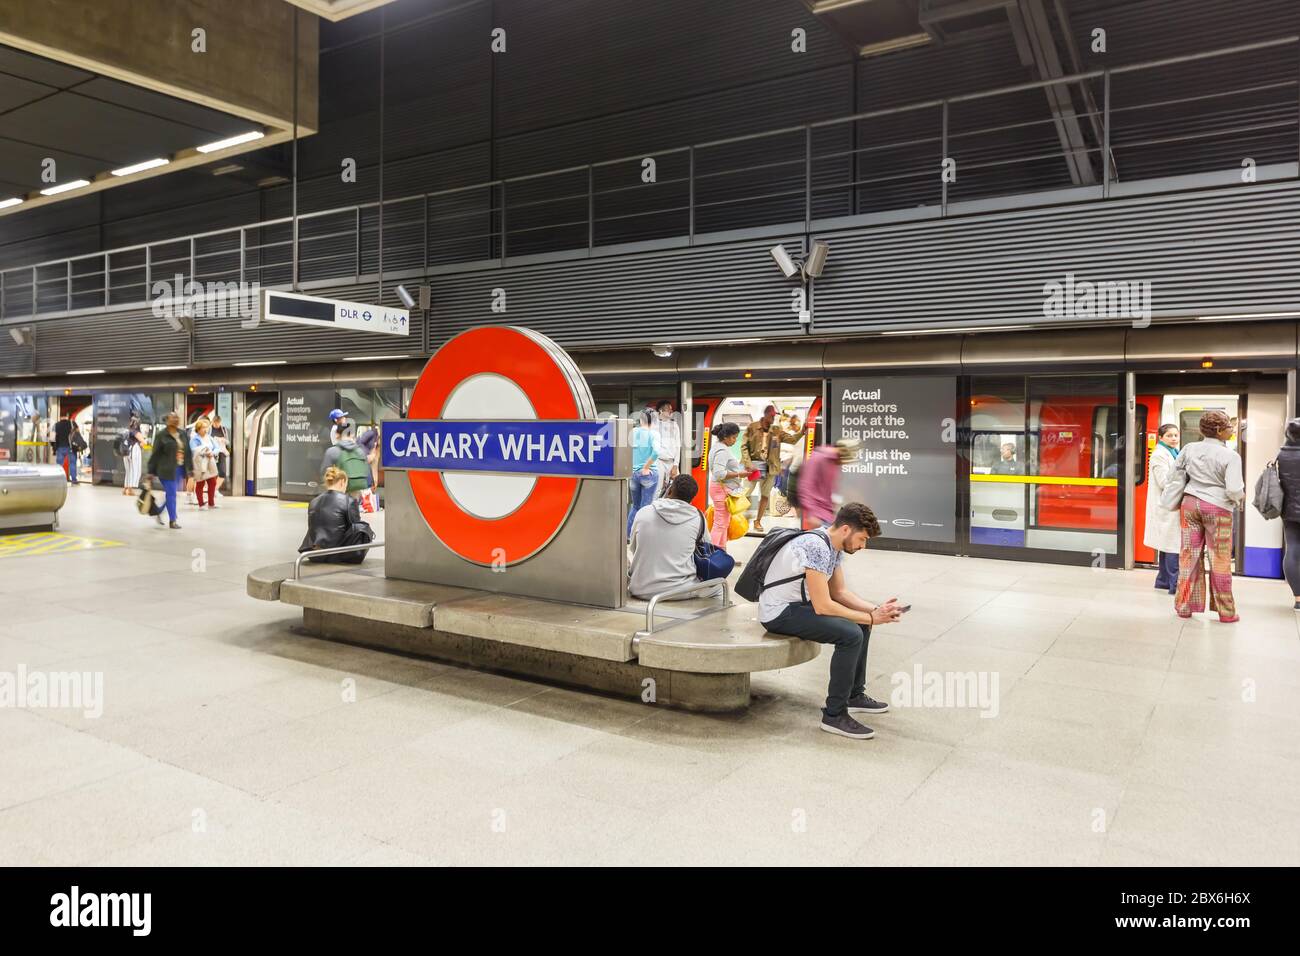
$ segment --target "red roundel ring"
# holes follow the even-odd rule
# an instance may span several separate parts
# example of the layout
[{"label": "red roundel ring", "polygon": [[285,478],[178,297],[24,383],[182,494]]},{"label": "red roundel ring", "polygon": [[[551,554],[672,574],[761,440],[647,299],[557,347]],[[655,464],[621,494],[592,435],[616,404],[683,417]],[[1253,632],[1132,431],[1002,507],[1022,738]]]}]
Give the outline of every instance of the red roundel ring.
[{"label": "red roundel ring", "polygon": [[[414,388],[407,413],[410,420],[440,419],[449,396],[466,379],[487,373],[496,374],[515,383],[529,399],[539,419],[575,420],[585,417],[567,373],[540,337],[510,327],[485,327],[464,332],[447,342],[430,358]],[[430,530],[446,547],[467,561],[484,565],[517,563],[539,552],[562,527],[577,497],[579,478],[538,475],[531,493],[519,507],[503,517],[488,519],[467,512],[453,499],[440,472],[408,471],[408,477],[414,501]]]}]

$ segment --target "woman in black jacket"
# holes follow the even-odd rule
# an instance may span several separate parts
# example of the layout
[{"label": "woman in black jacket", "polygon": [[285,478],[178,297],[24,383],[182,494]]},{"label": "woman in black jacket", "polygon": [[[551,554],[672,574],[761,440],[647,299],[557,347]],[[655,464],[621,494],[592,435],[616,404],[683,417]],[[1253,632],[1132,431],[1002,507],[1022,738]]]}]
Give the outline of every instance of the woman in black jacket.
[{"label": "woman in black jacket", "polygon": [[1284,573],[1293,594],[1295,609],[1300,610],[1300,419],[1291,419],[1286,426],[1286,441],[1277,454],[1278,471],[1284,501],[1282,514],[1285,538]]},{"label": "woman in black jacket", "polygon": [[[172,412],[165,417],[166,427],[156,435],[153,441],[153,449],[147,467],[147,476],[157,476],[162,482],[165,493],[166,508],[172,529],[181,529],[177,519],[177,487],[193,469],[189,441],[180,428],[179,414]],[[156,516],[160,526],[163,522],[161,512]]]},{"label": "woman in black jacket", "polygon": [[[361,519],[358,500],[347,495],[348,475],[341,469],[333,465],[324,472],[326,489],[311,501],[308,511],[308,530],[299,549],[299,553],[317,550],[369,543],[374,537],[373,529]],[[367,550],[307,558],[310,561],[359,564],[366,558]]]}]

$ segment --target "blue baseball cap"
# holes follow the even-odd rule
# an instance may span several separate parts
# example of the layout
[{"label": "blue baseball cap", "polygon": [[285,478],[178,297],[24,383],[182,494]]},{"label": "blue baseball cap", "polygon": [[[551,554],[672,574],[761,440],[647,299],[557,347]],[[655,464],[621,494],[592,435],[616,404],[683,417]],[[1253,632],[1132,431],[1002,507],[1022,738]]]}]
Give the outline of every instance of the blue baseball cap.
[{"label": "blue baseball cap", "polygon": [[346,417],[345,413],[340,409],[335,408],[330,412],[329,417],[332,422]]}]

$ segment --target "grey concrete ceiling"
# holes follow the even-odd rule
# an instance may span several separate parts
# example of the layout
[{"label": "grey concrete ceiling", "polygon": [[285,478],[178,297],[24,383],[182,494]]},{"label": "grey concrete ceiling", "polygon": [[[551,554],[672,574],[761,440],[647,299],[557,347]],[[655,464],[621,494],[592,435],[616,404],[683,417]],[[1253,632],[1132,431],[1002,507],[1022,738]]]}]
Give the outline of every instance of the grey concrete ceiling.
[{"label": "grey concrete ceiling", "polygon": [[41,180],[42,160],[54,158],[59,182],[91,178],[106,171],[197,146],[251,129],[249,121],[0,45],[0,200],[49,186]]}]

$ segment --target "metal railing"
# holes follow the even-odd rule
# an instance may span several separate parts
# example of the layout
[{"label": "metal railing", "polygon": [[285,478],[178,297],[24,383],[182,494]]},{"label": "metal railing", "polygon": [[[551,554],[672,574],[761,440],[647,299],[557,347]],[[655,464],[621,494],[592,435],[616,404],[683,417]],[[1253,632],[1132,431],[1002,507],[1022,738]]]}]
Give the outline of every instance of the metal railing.
[{"label": "metal railing", "polygon": [[[1115,183],[1177,173],[1221,171],[1250,159],[1258,165],[1300,162],[1300,37],[1289,37],[893,107],[790,127],[384,201],[381,235],[379,202],[301,214],[296,234],[291,216],[0,271],[0,319],[19,320],[60,313],[144,304],[178,283],[243,283],[278,287],[321,281],[357,281],[377,274],[381,242],[385,273],[445,271],[471,264],[500,264],[539,254],[588,251],[647,241],[695,242],[700,235],[747,229],[802,228],[876,213],[923,209],[942,218],[958,203],[1029,193],[1085,190],[1053,202],[1106,197]],[[1208,74],[1233,77],[1233,85],[1200,95],[1183,92]],[[1148,79],[1143,88],[1129,89],[1134,75]],[[1055,105],[1043,116],[1045,92]]]},{"label": "metal railing", "polygon": [[[303,561],[324,556],[348,553],[358,551],[367,551],[374,548],[384,547],[384,542],[380,540],[361,544],[311,550],[299,553],[295,559],[293,570],[293,580],[298,582],[301,578],[301,569]],[[330,564],[337,570],[344,569],[345,565]]]},{"label": "metal railing", "polygon": [[721,603],[717,609],[725,609],[734,605],[730,598],[730,588],[725,578],[719,578],[706,581],[692,582],[651,597],[646,609],[646,628],[634,634],[633,647],[637,645],[642,637],[646,637],[655,634],[655,613],[658,603],[662,600],[675,600],[692,597],[712,597],[716,591],[721,597]]}]

